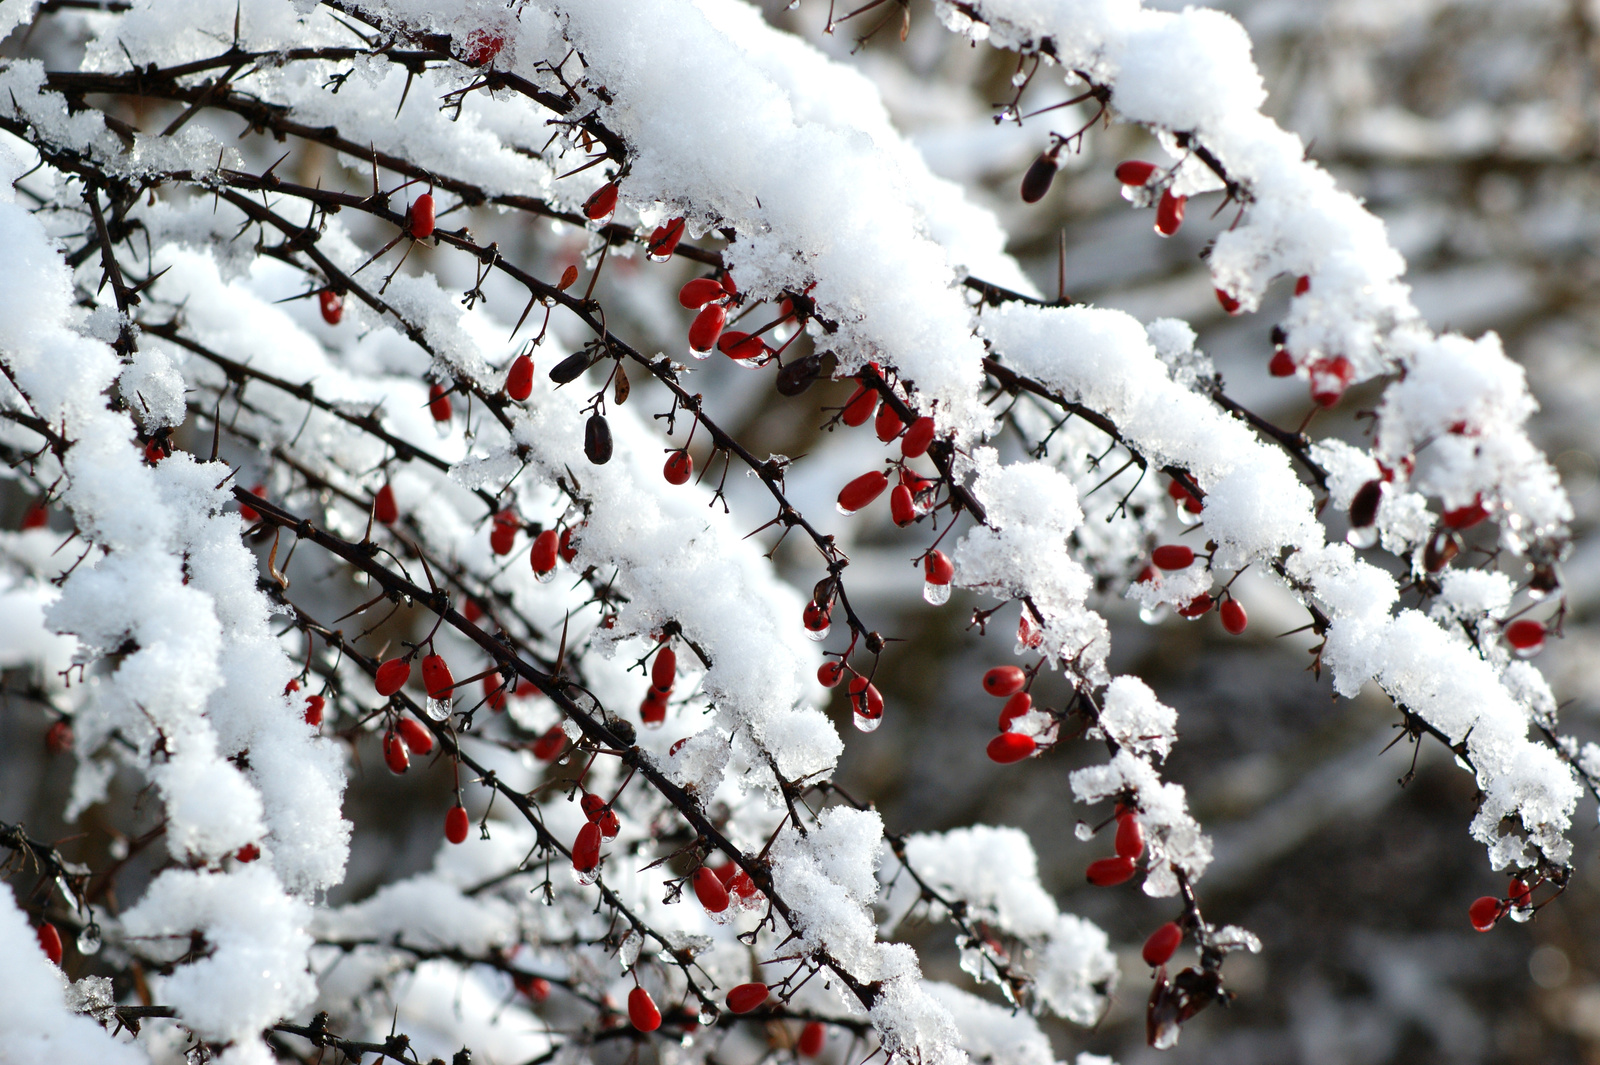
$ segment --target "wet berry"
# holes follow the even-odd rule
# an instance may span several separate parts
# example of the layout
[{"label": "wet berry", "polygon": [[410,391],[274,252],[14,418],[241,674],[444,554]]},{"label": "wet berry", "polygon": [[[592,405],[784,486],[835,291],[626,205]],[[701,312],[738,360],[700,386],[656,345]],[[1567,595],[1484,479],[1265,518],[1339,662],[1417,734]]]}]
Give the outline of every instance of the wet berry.
[{"label": "wet berry", "polygon": [[1026,682],[1026,675],[1023,669],[1014,665],[1004,665],[990,668],[982,677],[982,686],[987,693],[996,697],[1007,697],[1022,690]]}]

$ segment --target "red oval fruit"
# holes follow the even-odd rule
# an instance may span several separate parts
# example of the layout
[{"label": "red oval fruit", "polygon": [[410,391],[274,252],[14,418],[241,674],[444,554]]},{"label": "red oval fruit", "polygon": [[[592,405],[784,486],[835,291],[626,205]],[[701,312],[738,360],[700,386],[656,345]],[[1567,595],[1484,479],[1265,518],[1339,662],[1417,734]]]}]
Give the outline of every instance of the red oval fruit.
[{"label": "red oval fruit", "polygon": [[1546,629],[1540,622],[1524,619],[1513,622],[1504,629],[1507,642],[1514,648],[1520,651],[1530,651],[1539,649],[1543,644],[1546,634]]},{"label": "red oval fruit", "polygon": [[694,872],[693,885],[697,899],[707,911],[713,913],[720,913],[726,910],[729,904],[729,897],[727,889],[717,875],[710,868],[703,866]]},{"label": "red oval fruit", "polygon": [[597,868],[600,862],[600,850],[602,839],[601,827],[593,822],[587,822],[579,831],[571,850],[573,868],[580,873],[588,873]]},{"label": "red oval fruit", "polygon": [[479,29],[471,32],[466,38],[463,59],[469,66],[480,67],[488,64],[500,53],[505,43],[504,36],[494,31]]},{"label": "red oval fruit", "polygon": [[647,243],[647,254],[653,261],[662,262],[670,259],[685,232],[685,218],[677,217],[656,228]]},{"label": "red oval fruit", "polygon": [[261,854],[259,846],[253,843],[249,843],[240,847],[234,856],[237,861],[246,865],[259,859]]},{"label": "red oval fruit", "polygon": [[409,662],[403,658],[395,658],[382,663],[375,672],[375,687],[378,694],[387,697],[399,691],[409,680],[411,669]]},{"label": "red oval fruit", "polygon": [[1220,618],[1225,631],[1233,635],[1239,635],[1246,629],[1248,622],[1247,612],[1236,599],[1230,597],[1221,604],[1220,611]]},{"label": "red oval fruit", "polygon": [[710,302],[725,297],[725,292],[720,284],[715,278],[698,278],[689,281],[680,289],[679,298],[680,304],[687,309],[698,310]]},{"label": "red oval fruit", "polygon": [[1467,529],[1475,526],[1488,518],[1489,512],[1483,507],[1480,496],[1472,503],[1466,506],[1445,512],[1442,517],[1442,521],[1445,526],[1454,529]]},{"label": "red oval fruit", "polygon": [[1036,158],[1025,173],[1020,186],[1020,196],[1024,203],[1038,203],[1047,193],[1059,168],[1059,144],[1055,150],[1047,150]]},{"label": "red oval fruit", "polygon": [[904,458],[914,458],[925,454],[936,433],[936,426],[933,418],[928,416],[918,417],[901,439],[901,451]]},{"label": "red oval fruit", "polygon": [[59,966],[63,955],[62,941],[58,931],[52,923],[44,922],[38,928],[36,933],[38,942],[41,949],[52,964]]},{"label": "red oval fruit", "polygon": [[1511,905],[1519,907],[1531,905],[1531,891],[1526,882],[1519,878],[1513,878],[1508,885],[1507,900]]},{"label": "red oval fruit", "polygon": [[527,354],[518,356],[509,367],[504,387],[508,397],[519,402],[526,400],[531,393],[534,370],[534,362]]},{"label": "red oval fruit", "polygon": [[1489,932],[1505,912],[1505,907],[1501,900],[1492,896],[1483,896],[1474,901],[1469,908],[1469,919],[1472,925],[1478,932]]},{"label": "red oval fruit", "polygon": [[559,724],[550,727],[533,745],[532,752],[536,758],[542,761],[549,762],[556,760],[565,748],[567,743],[567,736]]},{"label": "red oval fruit", "polygon": [[1035,753],[1037,744],[1034,738],[1023,733],[1005,732],[992,739],[987,746],[987,755],[992,761],[1002,764],[1011,764],[1029,757]]},{"label": "red oval fruit", "polygon": [[704,355],[713,350],[724,328],[727,314],[726,308],[721,303],[711,303],[702,308],[691,325],[688,335],[691,352]]},{"label": "red oval fruit", "polygon": [[323,695],[311,695],[307,697],[304,718],[305,723],[315,728],[320,728],[323,721],[326,701]]},{"label": "red oval fruit", "polygon": [[1238,315],[1241,311],[1240,301],[1231,294],[1220,288],[1215,288],[1215,293],[1219,303],[1226,313],[1230,315]]},{"label": "red oval fruit", "polygon": [[640,707],[640,716],[643,724],[654,727],[664,723],[667,714],[668,706],[664,698],[658,697],[654,689],[651,689],[642,701]]},{"label": "red oval fruit", "polygon": [[587,523],[582,521],[575,527],[563,528],[558,539],[557,554],[561,561],[571,564],[577,556],[577,548],[571,543],[575,530],[581,530]]},{"label": "red oval fruit", "polygon": [[878,411],[875,421],[875,433],[880,441],[887,443],[895,439],[906,428],[904,423],[891,405],[885,403]]},{"label": "red oval fruit", "polygon": [[1155,228],[1158,233],[1164,236],[1170,236],[1176,233],[1183,223],[1187,197],[1174,195],[1169,189],[1163,192],[1157,208]]},{"label": "red oval fruit", "polygon": [[636,986],[628,995],[628,1012],[631,1024],[638,1030],[647,1033],[659,1029],[662,1020],[660,1012],[649,993],[642,987]]},{"label": "red oval fruit", "polygon": [[331,289],[324,289],[319,292],[319,307],[321,315],[327,325],[334,326],[341,323],[343,311],[343,300],[340,294]]},{"label": "red oval fruit", "polygon": [[497,555],[507,555],[514,549],[518,528],[515,524],[504,524],[496,523],[491,530],[489,537],[489,543],[493,552]]},{"label": "red oval fruit", "polygon": [[840,511],[847,514],[856,512],[872,503],[888,487],[888,476],[881,471],[873,471],[855,478],[840,491],[837,504]]},{"label": "red oval fruit", "polygon": [[396,774],[403,774],[408,770],[410,763],[410,757],[405,745],[397,733],[391,730],[385,733],[382,742],[382,749],[385,762],[389,769]]},{"label": "red oval fruit", "polygon": [[1326,408],[1334,406],[1344,394],[1353,378],[1354,370],[1352,365],[1344,355],[1315,360],[1310,369],[1310,386],[1311,398],[1320,406]]},{"label": "red oval fruit", "polygon": [[597,821],[605,808],[605,801],[598,794],[586,792],[580,799],[580,807],[585,815],[587,821]]},{"label": "red oval fruit", "polygon": [[663,469],[664,478],[669,483],[675,485],[681,485],[687,482],[692,476],[694,467],[692,458],[686,450],[678,450],[669,454]]},{"label": "red oval fruit", "polygon": [[417,199],[410,210],[409,231],[413,238],[420,240],[430,237],[435,230],[435,198],[429,193],[422,193]]},{"label": "red oval fruit", "polygon": [[1311,285],[1311,278],[1307,275],[1302,275],[1297,278],[1294,288],[1294,296],[1301,296],[1309,292]]},{"label": "red oval fruit", "polygon": [[442,423],[450,421],[452,414],[452,405],[449,397],[442,386],[438,384],[431,384],[429,390],[429,411],[435,422]]},{"label": "red oval fruit", "polygon": [[1016,665],[1004,665],[990,668],[982,677],[982,686],[987,693],[996,697],[1007,697],[1022,690],[1027,680],[1024,670]]},{"label": "red oval fruit", "polygon": [[1136,870],[1135,860],[1121,856],[1112,858],[1101,859],[1091,863],[1086,869],[1086,877],[1089,883],[1098,886],[1116,886],[1132,878]]},{"label": "red oval fruit", "polygon": [[819,683],[826,688],[832,688],[838,686],[843,680],[845,667],[843,662],[839,660],[830,660],[823,663],[817,671],[817,678]]},{"label": "red oval fruit", "polygon": [[601,829],[602,837],[607,840],[613,839],[620,833],[620,821],[618,816],[612,808],[606,807],[595,821]]},{"label": "red oval fruit", "polygon": [[547,529],[540,533],[534,540],[530,554],[530,563],[535,574],[541,576],[551,573],[556,567],[558,555],[558,533],[553,529]]},{"label": "red oval fruit", "polygon": [[462,805],[458,804],[451,807],[447,813],[444,830],[446,839],[453,844],[462,844],[468,836],[470,824],[468,813]]},{"label": "red oval fruit", "polygon": [[1160,569],[1172,571],[1186,569],[1193,563],[1195,556],[1193,550],[1185,545],[1162,545],[1152,552],[1152,562]]},{"label": "red oval fruit", "polygon": [[1142,956],[1146,963],[1153,967],[1164,965],[1173,955],[1181,944],[1183,939],[1183,931],[1176,922],[1168,922],[1155,930],[1146,940],[1142,950]]},{"label": "red oval fruit", "polygon": [[536,1003],[543,1003],[548,999],[551,987],[549,981],[543,978],[524,973],[515,973],[513,977],[513,983],[517,990]]},{"label": "red oval fruit", "polygon": [[737,986],[730,990],[726,997],[726,1003],[730,1011],[735,1014],[745,1014],[757,1008],[765,1002],[769,995],[769,987],[763,983],[745,983]]},{"label": "red oval fruit", "polygon": [[651,668],[651,676],[652,682],[657,689],[667,692],[672,690],[676,675],[676,654],[670,646],[665,646],[658,651]]},{"label": "red oval fruit", "polygon": [[924,575],[927,583],[940,586],[951,583],[954,571],[953,562],[940,550],[935,549],[929,552],[924,559]]},{"label": "red oval fruit", "polygon": [[1296,370],[1296,366],[1293,359],[1285,348],[1278,346],[1269,362],[1269,373],[1275,377],[1286,377],[1293,376]]},{"label": "red oval fruit", "polygon": [[46,750],[51,754],[57,755],[69,750],[73,746],[74,736],[71,726],[66,719],[58,719],[47,731],[45,737]]},{"label": "red oval fruit", "polygon": [[869,719],[876,719],[882,715],[884,704],[882,696],[878,689],[864,677],[858,676],[850,681],[847,690],[853,712]]},{"label": "red oval fruit", "polygon": [[1120,183],[1131,186],[1143,186],[1147,184],[1158,168],[1154,164],[1140,160],[1128,160],[1117,165],[1114,172],[1115,176]]},{"label": "red oval fruit", "polygon": [[896,526],[905,527],[914,523],[918,517],[911,491],[903,485],[897,485],[892,491],[890,497],[890,507],[891,517]]},{"label": "red oval fruit", "polygon": [[746,361],[760,359],[767,355],[769,349],[760,337],[752,335],[741,335],[732,341],[728,340],[729,334],[725,333],[722,341],[719,341],[719,349],[734,361]]},{"label": "red oval fruit", "polygon": [[608,217],[614,212],[618,197],[618,190],[615,182],[608,182],[593,192],[583,205],[584,215],[591,220],[598,221]]},{"label": "red oval fruit", "polygon": [[1214,604],[1214,598],[1208,593],[1202,593],[1179,608],[1178,613],[1185,618],[1197,618],[1208,612]]},{"label": "red oval fruit", "polygon": [[726,295],[732,299],[736,299],[738,295],[738,290],[730,272],[725,272],[720,275],[719,281]]},{"label": "red oval fruit", "polygon": [[401,717],[396,726],[396,730],[412,753],[421,756],[431,753],[434,746],[434,738],[431,732],[419,722],[409,717]]},{"label": "red oval fruit", "polygon": [[[42,501],[35,501],[25,513],[20,526],[21,530],[30,530],[45,527],[48,523],[48,511]],[[241,515],[245,509],[241,507]]]},{"label": "red oval fruit", "polygon": [[831,627],[831,608],[814,602],[808,602],[803,612],[803,622],[805,627],[812,632],[825,632]]},{"label": "red oval fruit", "polygon": [[454,687],[453,675],[444,659],[439,654],[431,654],[424,657],[421,663],[422,678],[426,692],[432,699],[441,700],[449,697]]},{"label": "red oval fruit", "polygon": [[378,522],[387,525],[393,524],[398,518],[398,509],[392,486],[386,483],[379,489],[374,498],[373,515]]},{"label": "red oval fruit", "polygon": [[998,723],[999,730],[1003,732],[1009,731],[1013,722],[1031,711],[1032,698],[1028,692],[1019,691],[1010,696],[1005,704],[999,716]]},{"label": "red oval fruit", "polygon": [[821,1053],[824,1047],[826,1032],[824,1025],[817,1021],[811,1021],[804,1026],[796,1044],[796,1050],[801,1056],[810,1057],[816,1057]]},{"label": "red oval fruit", "polygon": [[1142,855],[1145,847],[1143,827],[1137,816],[1130,812],[1126,812],[1118,816],[1114,845],[1117,855],[1121,857],[1136,860]]},{"label": "red oval fruit", "polygon": [[873,417],[879,402],[879,396],[877,392],[864,386],[859,386],[844,406],[841,416],[843,423],[852,427],[860,426]]}]

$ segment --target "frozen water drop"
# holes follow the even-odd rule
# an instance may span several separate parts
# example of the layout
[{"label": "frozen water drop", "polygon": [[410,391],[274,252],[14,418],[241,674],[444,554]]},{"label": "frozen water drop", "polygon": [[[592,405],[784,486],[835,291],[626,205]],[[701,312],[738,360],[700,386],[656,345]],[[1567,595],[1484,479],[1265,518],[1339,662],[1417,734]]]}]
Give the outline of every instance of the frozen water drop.
[{"label": "frozen water drop", "polygon": [[1378,541],[1379,535],[1375,525],[1351,528],[1346,535],[1347,542],[1353,547],[1360,549],[1367,549],[1375,546]]},{"label": "frozen water drop", "polygon": [[92,922],[82,930],[76,940],[77,949],[80,954],[86,956],[95,954],[100,950],[102,943],[100,928],[96,923]]},{"label": "frozen water drop", "polygon": [[436,699],[430,696],[426,701],[425,708],[427,716],[433,721],[442,722],[448,719],[452,711],[452,700],[448,698],[444,699]]},{"label": "frozen water drop", "polygon": [[1095,833],[1093,827],[1081,820],[1076,823],[1074,831],[1076,838],[1081,841],[1087,841],[1092,839]]},{"label": "frozen water drop", "polygon": [[720,1011],[713,1005],[709,1003],[702,1003],[697,1016],[700,1024],[705,1027],[709,1027],[715,1023],[720,1015]]},{"label": "frozen water drop", "polygon": [[1202,519],[1202,515],[1192,512],[1183,505],[1174,506],[1175,515],[1179,523],[1184,526],[1193,526],[1199,523]]},{"label": "frozen water drop", "polygon": [[541,583],[548,583],[555,578],[555,570],[553,569],[543,573],[535,571],[535,580]]},{"label": "frozen water drop", "polygon": [[1026,73],[1020,69],[1011,76],[1011,84],[1014,86],[1020,86],[1026,83],[1027,79]]},{"label": "frozen water drop", "polygon": [[702,352],[691,348],[689,353],[695,360],[703,361],[710,357],[712,352],[709,350]]},{"label": "frozen water drop", "polygon": [[853,717],[855,726],[860,732],[869,733],[875,731],[882,723],[882,711],[875,715],[870,715],[859,712],[854,712]]},{"label": "frozen water drop", "polygon": [[1168,607],[1164,604],[1157,604],[1153,606],[1145,606],[1140,608],[1139,617],[1142,622],[1148,625],[1156,625],[1165,620],[1169,612]]},{"label": "frozen water drop", "polygon": [[585,872],[581,872],[574,868],[573,873],[574,880],[581,886],[591,886],[597,881],[599,874],[598,866],[596,869]]},{"label": "frozen water drop", "polygon": [[951,593],[951,587],[948,583],[944,584],[937,584],[925,581],[923,589],[923,597],[929,604],[937,606],[945,604],[949,600]]},{"label": "frozen water drop", "polygon": [[815,642],[820,642],[825,640],[831,630],[831,624],[823,627],[819,630],[815,630],[807,628],[805,631],[808,638]]}]

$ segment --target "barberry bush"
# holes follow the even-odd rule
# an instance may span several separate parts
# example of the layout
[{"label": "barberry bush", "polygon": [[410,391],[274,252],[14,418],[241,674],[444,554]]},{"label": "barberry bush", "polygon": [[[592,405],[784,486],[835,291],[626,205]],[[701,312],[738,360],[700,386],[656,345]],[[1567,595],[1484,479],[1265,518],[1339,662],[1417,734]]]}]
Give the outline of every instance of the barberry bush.
[{"label": "barberry bush", "polygon": [[[1446,751],[1475,793],[1452,813],[1498,887],[1450,916],[1464,936],[1557,907],[1574,874],[1574,814],[1600,783],[1600,746],[1567,733],[1536,655],[1565,633],[1573,506],[1528,425],[1537,404],[1497,336],[1436,329],[1417,309],[1386,226],[1275,122],[1242,25],[1218,11],[1012,0],[878,0],[792,25],[737,0],[7,0],[0,77],[0,439],[14,530],[0,535],[7,710],[43,740],[12,760],[71,775],[48,799],[62,838],[0,822],[12,891],[0,894],[0,1059],[22,1061],[730,1061],[1100,1063],[1089,1034],[1121,1000],[1141,1003],[1143,1040],[1166,1049],[1201,1010],[1233,1001],[1229,960],[1264,945],[1206,905],[1214,843],[1166,766],[1181,738],[1177,711],[1113,658],[1113,623],[1136,612],[1165,647],[1197,625],[1239,642],[1306,633],[1309,692],[1380,693],[1400,739]],[[840,764],[857,744],[892,742],[917,712],[889,679],[933,649],[898,600],[910,593],[922,614],[967,622],[981,652],[951,697],[984,721],[983,756],[1006,787],[1052,759],[1065,761],[1050,841],[982,823],[908,832]],[[1067,292],[1068,253],[1025,269],[1005,224],[1092,180],[1114,185],[1152,250],[1205,230],[1206,318],[1259,320],[1245,392],[1294,391],[1287,421],[1230,391],[1190,322],[1098,306]],[[909,33],[914,8],[926,32],[1004,65],[1007,95],[981,122],[1026,149],[1006,177],[1005,202],[896,126],[863,66],[817,45]],[[1059,906],[1034,844],[1070,849],[1087,886],[1140,916],[1127,942]],[[1082,1027],[1052,1045],[1050,1018]]]}]

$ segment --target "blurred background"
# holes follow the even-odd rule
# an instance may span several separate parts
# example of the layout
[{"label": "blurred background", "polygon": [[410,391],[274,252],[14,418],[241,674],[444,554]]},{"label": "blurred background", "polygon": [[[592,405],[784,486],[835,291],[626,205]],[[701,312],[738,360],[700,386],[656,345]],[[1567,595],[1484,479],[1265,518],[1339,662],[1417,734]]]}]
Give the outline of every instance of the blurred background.
[{"label": "blurred background", "polygon": [[[1124,1062],[1341,1065],[1600,1061],[1600,848],[1592,799],[1578,809],[1572,887],[1531,922],[1473,932],[1467,904],[1505,885],[1466,830],[1474,811],[1474,783],[1435,742],[1396,742],[1398,716],[1378,691],[1344,702],[1309,671],[1308,634],[1277,637],[1306,619],[1286,593],[1247,577],[1234,587],[1253,617],[1244,637],[1228,637],[1214,618],[1144,625],[1114,585],[1097,605],[1113,624],[1113,671],[1136,673],[1179,712],[1180,741],[1167,766],[1216,844],[1216,862],[1198,887],[1209,920],[1244,925],[1264,941],[1262,954],[1230,957],[1225,973],[1238,1001],[1187,1023],[1178,1047],[1162,1054],[1144,1048],[1145,969],[1136,953],[1146,933],[1177,914],[1172,902],[1084,886],[1082,869],[1105,848],[1075,840],[1069,771],[1104,757],[1098,744],[1064,744],[1048,757],[1002,768],[983,756],[998,707],[977,686],[983,669],[1010,658],[1015,609],[996,615],[986,638],[967,626],[977,599],[929,609],[911,561],[929,538],[871,517],[839,520],[830,505],[839,485],[874,459],[865,430],[817,432],[852,386],[823,382],[795,400],[776,395],[767,377],[718,366],[695,376],[712,412],[755,452],[807,457],[790,472],[794,500],[847,546],[851,597],[879,630],[897,637],[876,680],[888,700],[883,729],[855,732],[841,696],[830,709],[848,744],[839,783],[879,804],[890,831],[940,830],[978,822],[1019,826],[1034,840],[1044,880],[1065,909],[1096,920],[1123,949],[1123,984],[1109,1015],[1091,1032],[1048,1021],[1060,1058],[1088,1049]],[[1566,730],[1581,742],[1600,738],[1596,597],[1600,595],[1600,299],[1597,50],[1600,4],[1590,0],[1242,0],[1215,4],[1245,24],[1270,92],[1268,112],[1307,143],[1309,153],[1387,222],[1422,313],[1436,329],[1499,333],[1542,406],[1533,433],[1560,471],[1577,513],[1573,551],[1564,568],[1568,624],[1537,660],[1556,690]],[[1079,106],[1000,125],[993,116],[1015,96],[1016,57],[950,35],[926,0],[890,1],[826,31],[829,0],[760,0],[770,19],[872,78],[896,124],[922,151],[932,169],[996,212],[1040,292],[1192,323],[1235,399],[1280,425],[1297,426],[1310,409],[1302,382],[1268,377],[1269,333],[1289,294],[1278,290],[1258,314],[1232,320],[1217,305],[1199,254],[1232,215],[1211,219],[1197,201],[1182,232],[1164,241],[1123,200],[1111,170],[1122,158],[1163,158],[1142,130],[1094,124],[1042,203],[1023,205],[1017,183],[1052,131],[1070,135],[1095,117]],[[71,780],[71,758],[42,755],[48,718],[28,695],[37,678],[8,668],[0,727],[0,816],[49,839],[81,832],[85,858],[114,854],[117,837],[99,806],[74,827],[55,822]],[[353,771],[345,812],[358,826],[344,901],[429,864],[444,787]],[[616,328],[643,349],[679,350],[687,318],[671,295],[690,272],[618,257],[597,290]],[[581,233],[522,222],[495,233],[512,256],[550,272],[582,255]],[[91,22],[62,17],[4,42],[4,55],[36,55],[52,67],[73,64]],[[966,986],[948,927],[910,924],[899,933],[920,948],[927,973]],[[365,178],[312,148],[288,161],[298,180],[360,189]],[[788,578],[805,589],[822,575],[811,548],[788,541],[773,556]],[[1357,412],[1377,395],[1358,392],[1311,432],[1360,439]],[[421,249],[407,263],[467,288],[470,263]],[[730,502],[752,529],[769,518],[770,501],[730,477]],[[1025,90],[1024,113],[1067,99],[1072,90],[1043,71]],[[4,527],[16,529],[30,496],[3,483]],[[513,321],[521,301],[489,283],[490,312]],[[267,166],[281,149],[243,139],[239,147]],[[652,410],[666,407],[645,381],[635,391]],[[1047,677],[1044,691],[1059,705],[1065,686]],[[0,640],[0,666],[17,661]]]}]

